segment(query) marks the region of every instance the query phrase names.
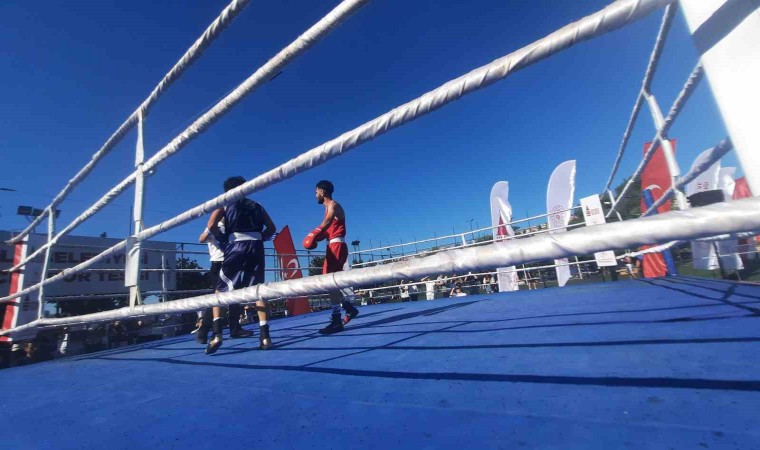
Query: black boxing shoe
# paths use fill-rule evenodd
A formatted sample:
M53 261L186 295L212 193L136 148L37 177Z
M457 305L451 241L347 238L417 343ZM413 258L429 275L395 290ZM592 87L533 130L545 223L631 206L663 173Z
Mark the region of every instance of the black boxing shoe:
M331 318L331 322L325 327L319 330L319 333L322 334L327 335L343 331L343 324L341 320L341 314L332 314Z
M205 353L209 355L215 353L222 345L223 340L221 334L215 334L212 338L210 342L208 344L206 348Z
M349 323L352 319L359 315L359 310L355 307L349 303L348 302L346 309L346 314L344 318L343 319L343 325L345 325Z
M259 350L270 350L273 346L269 332L269 324L260 326L260 341Z
M235 339L244 338L248 338L252 336L253 336L254 332L250 330L246 330L241 328L234 331L235 332L230 332L230 338Z

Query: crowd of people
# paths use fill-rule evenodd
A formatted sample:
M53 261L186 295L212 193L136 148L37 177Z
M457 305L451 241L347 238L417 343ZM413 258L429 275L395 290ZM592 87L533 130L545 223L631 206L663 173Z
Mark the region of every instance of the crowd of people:
M41 330L33 338L16 340L8 345L0 346L0 369L30 364L69 356L73 356L148 342L168 337L187 333L192 329L193 323L188 314L174 314L133 320L118 320L110 322L53 329Z
M425 277L418 280L403 280L399 283L386 286L378 286L373 288L357 290L356 294L363 305L370 304L375 304L392 301L399 301L404 302L408 301L429 300L462 296L494 293L498 292L498 284L496 278L489 274L479 275L470 273L463 275L446 275L442 274L435 277Z

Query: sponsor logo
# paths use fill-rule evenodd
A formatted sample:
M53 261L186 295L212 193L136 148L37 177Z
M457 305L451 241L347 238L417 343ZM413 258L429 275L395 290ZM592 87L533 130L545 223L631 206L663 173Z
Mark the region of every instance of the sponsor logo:
M300 267L297 258L291 257L287 262L283 264L284 269L283 272L283 278L288 279L300 278Z
M550 224L550 228L558 228L565 227L566 208L561 205L556 205L550 209L550 213L549 220Z

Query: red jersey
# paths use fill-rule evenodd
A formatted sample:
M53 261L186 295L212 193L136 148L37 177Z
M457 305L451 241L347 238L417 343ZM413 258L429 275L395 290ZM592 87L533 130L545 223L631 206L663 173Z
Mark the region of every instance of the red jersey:
M328 240L340 237L346 237L346 230L345 221L341 220L337 217L334 217L332 221L327 225L323 231L324 234Z

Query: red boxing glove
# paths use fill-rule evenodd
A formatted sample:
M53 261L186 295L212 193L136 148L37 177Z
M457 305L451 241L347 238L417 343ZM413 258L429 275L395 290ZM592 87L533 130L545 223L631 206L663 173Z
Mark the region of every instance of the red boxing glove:
M304 239L302 243L303 247L308 250L312 250L317 248L317 242L324 239L324 236L322 236L323 228L321 227L317 227L308 234Z

